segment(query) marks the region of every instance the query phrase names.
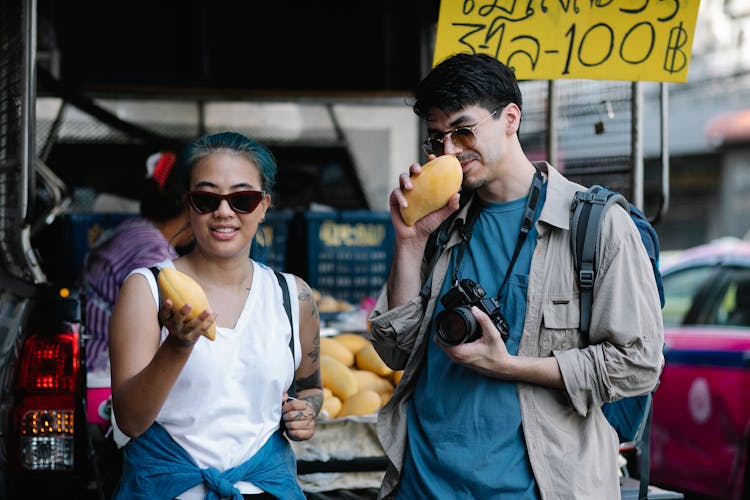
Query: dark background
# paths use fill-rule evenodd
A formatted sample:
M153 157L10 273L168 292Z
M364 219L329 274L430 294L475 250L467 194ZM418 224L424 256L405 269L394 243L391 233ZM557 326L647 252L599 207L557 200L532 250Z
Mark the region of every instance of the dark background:
M74 1L38 0L38 73L37 92L39 96L62 96L76 107L98 98L119 97L183 98L195 101L230 99L241 100L371 98L411 95L432 55L427 48L434 31L439 2L435 0L377 0L279 1L273 2L212 0L107 2L87 0ZM345 142L333 144L266 143L277 157L279 172L274 200L278 208L305 209L315 202L341 209L369 209ZM158 139L133 135L129 141L58 141L49 149L48 163L71 189L82 187L137 199L147 156L166 145ZM196 137L178 137L175 148Z
M98 89L127 86L210 87L215 90L294 91L307 93L317 91L410 91L420 78L420 36L436 21L438 2L422 0L380 0L278 1L272 2L212 0L110 2L85 0L79 1L39 0L39 47L56 46L61 54L60 76L68 84Z
M68 106L96 105L96 99L150 97L195 100L290 100L311 98L329 102L338 99L402 98L411 94L431 60L430 39L433 35L439 3L435 0L228 1L224 0L145 1L137 0L126 2L37 0L38 75L37 95L63 97ZM275 211L290 210L296 214L289 230L290 238L303 242L304 221L296 220L315 203L343 210L370 209L360 186L367 180L359 179L345 142L329 143L266 143L276 157L279 169L273 197ZM71 191L81 188L138 199L144 175L146 158L163 144L145 135L133 134L124 142L121 134L113 140L55 140L45 160ZM60 241L71 239L69 224L59 221L47 240L35 242L46 261L67 258L58 251ZM75 276L53 276L59 282L72 281ZM178 137L174 145L181 145L195 137ZM51 270L62 266L47 265Z

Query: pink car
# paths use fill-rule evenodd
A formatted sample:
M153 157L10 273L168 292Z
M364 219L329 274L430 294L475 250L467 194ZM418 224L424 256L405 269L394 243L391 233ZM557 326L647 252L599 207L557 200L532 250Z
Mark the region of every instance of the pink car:
M651 439L651 483L689 494L698 494L708 498L737 499L750 499L750 243L736 239L724 239L685 251L661 264L666 300L664 312L666 366L661 377L661 383L654 394L654 408Z

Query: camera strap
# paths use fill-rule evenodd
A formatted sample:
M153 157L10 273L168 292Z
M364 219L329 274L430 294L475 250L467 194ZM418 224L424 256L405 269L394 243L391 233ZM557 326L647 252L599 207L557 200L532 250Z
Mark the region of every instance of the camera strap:
M433 233L428 241L427 248L424 255L430 260L429 271L425 280L421 287L419 295L426 301L430 296L434 270L441 255L450 238L450 233L454 223L462 228L462 235L465 235L465 220L456 217L461 210L459 207L459 211L455 212L439 226L438 230ZM479 204L475 202L467 209L466 219L475 218L479 211ZM471 197L464 198L462 195L461 201L461 205L464 206L464 199L471 199Z
M533 224L538 202L543 186L543 177L540 170L536 170L529 193L516 245L509 265L502 283L498 291L498 299L508 279L514 266L523 244ZM460 265L464 252L468 245L473 227L479 214L480 210L470 210L463 230L462 239L457 255L452 278L454 287L458 284L458 273ZM475 205L480 204L476 201Z

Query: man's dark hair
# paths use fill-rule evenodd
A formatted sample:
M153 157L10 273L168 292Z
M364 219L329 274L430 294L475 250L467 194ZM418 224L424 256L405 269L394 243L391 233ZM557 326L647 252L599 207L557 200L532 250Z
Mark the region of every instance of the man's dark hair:
M496 59L485 54L475 54L461 53L450 57L439 63L419 84L415 93L416 100L412 108L418 116L425 119L430 109L436 108L450 114L472 105L479 105L491 112L504 104L513 103L522 108L522 96L513 70Z

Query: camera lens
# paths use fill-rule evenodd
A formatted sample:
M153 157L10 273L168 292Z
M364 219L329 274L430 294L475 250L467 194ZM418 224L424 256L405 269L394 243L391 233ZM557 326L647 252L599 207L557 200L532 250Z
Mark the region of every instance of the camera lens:
M435 320L435 326L437 337L443 344L453 346L474 340L473 332L477 329L477 323L468 306L460 306L453 309L446 309L440 312Z

